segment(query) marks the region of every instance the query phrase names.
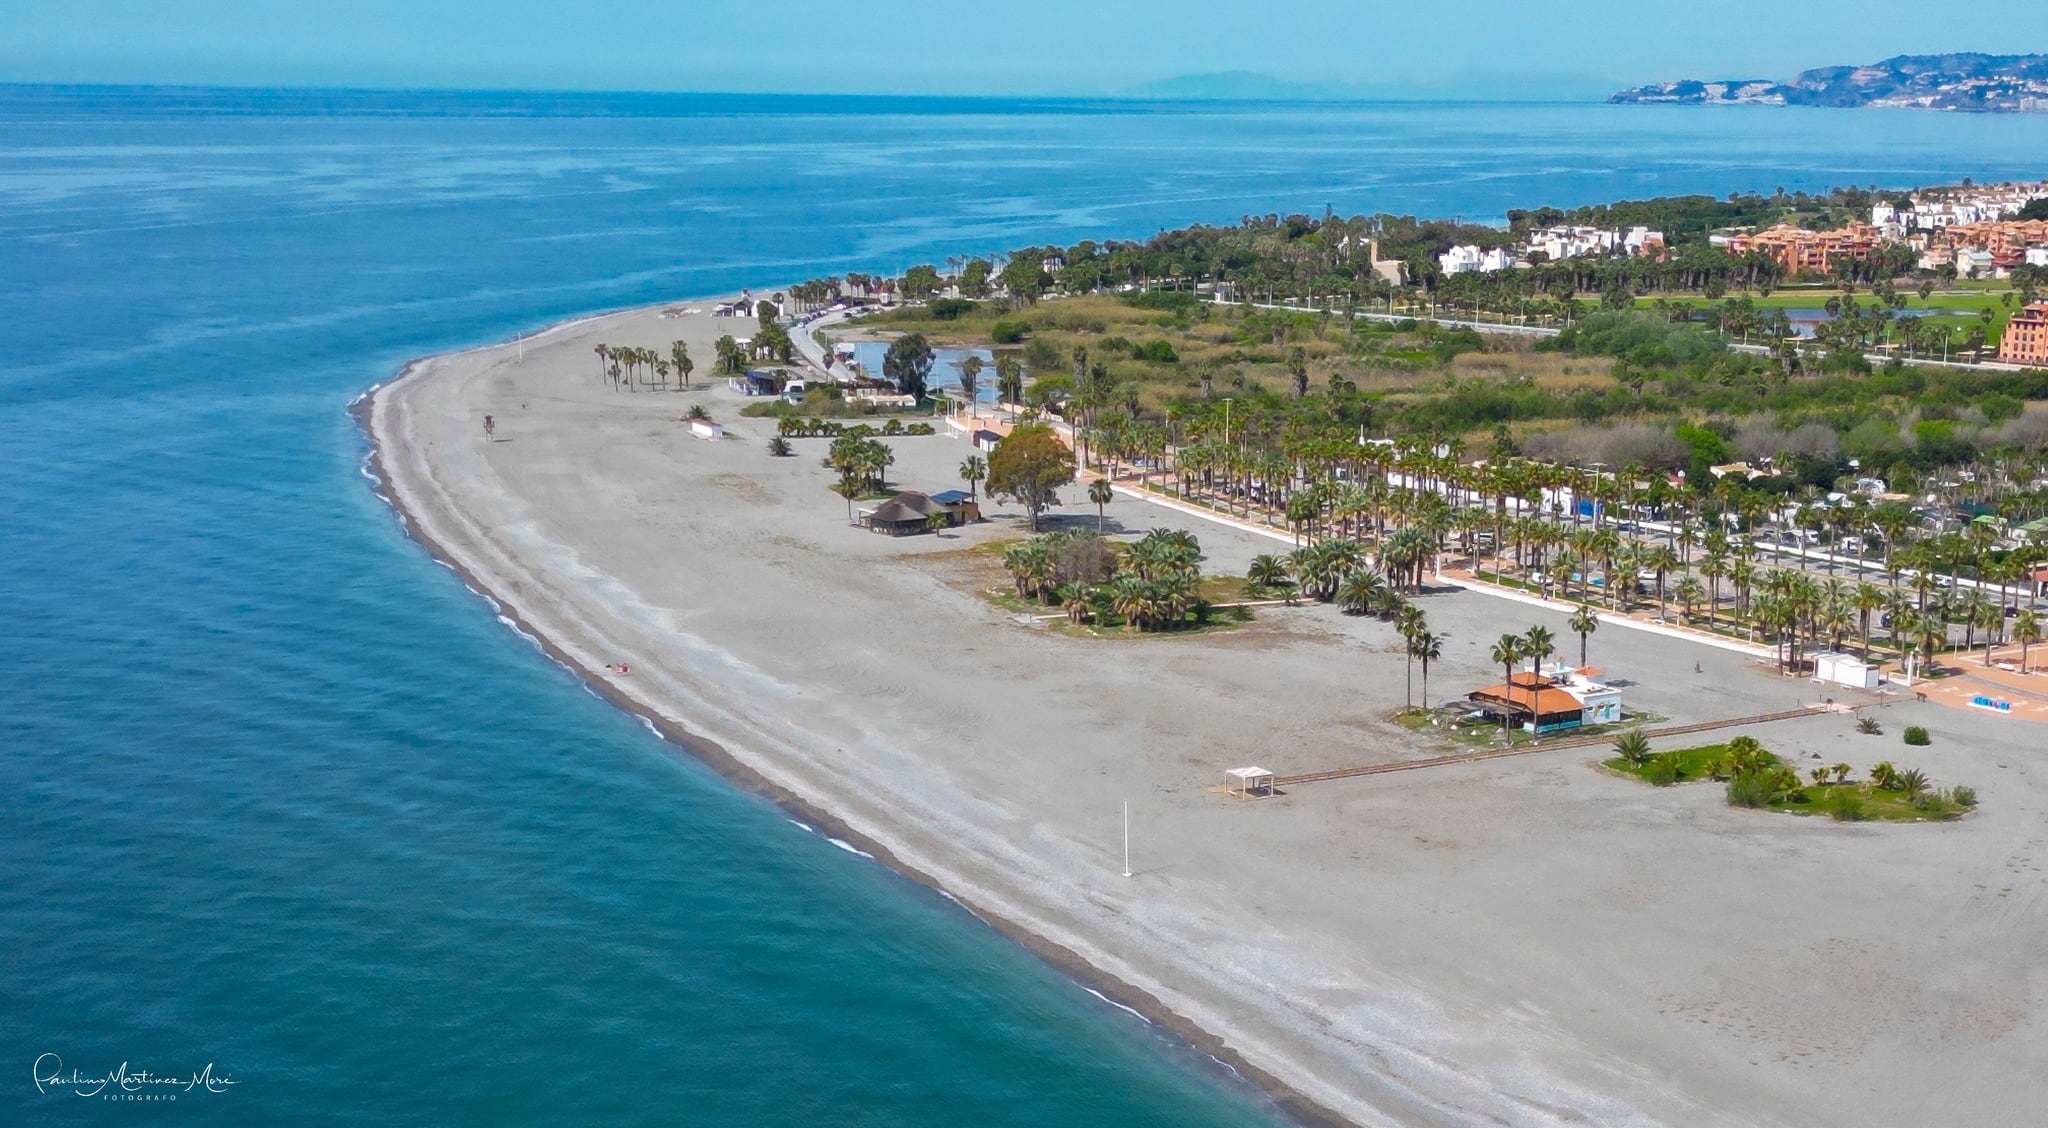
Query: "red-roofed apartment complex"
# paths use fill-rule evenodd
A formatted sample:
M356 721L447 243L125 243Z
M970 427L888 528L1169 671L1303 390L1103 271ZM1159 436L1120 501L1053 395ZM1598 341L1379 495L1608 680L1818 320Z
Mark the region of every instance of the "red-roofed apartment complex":
M2012 316L2000 341L1999 360L2010 363L2039 366L2048 365L2048 302L2035 302Z

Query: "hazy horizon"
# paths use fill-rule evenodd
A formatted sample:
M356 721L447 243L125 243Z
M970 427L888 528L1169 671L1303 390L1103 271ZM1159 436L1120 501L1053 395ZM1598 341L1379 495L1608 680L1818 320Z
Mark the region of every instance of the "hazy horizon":
M1050 0L1031 6L974 8L911 0L885 13L855 13L813 0L792 0L769 11L682 12L645 0L572 11L537 0L419 4L374 0L339 9L274 9L255 0L108 0L90 5L22 0L0 52L0 81L9 84L211 86L279 88L917 96L1117 97L1165 84L1246 78L1302 96L1419 94L1423 99L1530 100L1591 98L1642 83L1683 78L1781 78L1817 66L1871 62L1896 55L1971 50L2010 54L2048 45L2048 6L2014 0L1965 0L1942 10L1946 24L1971 30L1972 44L1928 40L1923 6L1903 0L1816 0L1800 10L1798 37L1764 34L1784 8L1758 0L1663 12L1625 0L1583 0L1567 18L1504 0L1454 0L1425 9L1370 0L1304 0L1286 21L1246 15L1240 6L1141 0L1113 6Z

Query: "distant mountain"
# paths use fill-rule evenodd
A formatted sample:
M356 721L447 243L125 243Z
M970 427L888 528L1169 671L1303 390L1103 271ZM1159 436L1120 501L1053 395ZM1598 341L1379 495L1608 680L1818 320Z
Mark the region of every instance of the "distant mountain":
M2048 55L1961 54L1900 56L1867 66L1833 66L1806 71L1783 83L1768 80L1684 81L1661 83L1621 91L1607 99L1614 104L1755 105L1794 105L1850 108L1871 107L1901 107L1978 112L2048 112Z
M1288 81L1255 72L1232 71L1187 75L1149 82L1128 89L1122 93L1128 97L1168 100L1269 101L1302 101L1325 100L1350 96L1344 88L1323 84Z
M1152 81L1120 90L1119 97L1173 101L1266 101L1283 102L1372 101L1591 101L1604 96L1607 85L1581 75L1507 70L1452 74L1425 80L1308 82L1283 79L1257 72L1234 71L1193 74Z

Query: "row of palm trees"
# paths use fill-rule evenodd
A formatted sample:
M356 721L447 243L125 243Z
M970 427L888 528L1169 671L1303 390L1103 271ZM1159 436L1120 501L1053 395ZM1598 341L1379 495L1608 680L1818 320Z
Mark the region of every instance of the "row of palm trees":
M2028 557L1999 547L1997 531L1975 522L1950 533L1930 533L1907 504L1851 500L1801 506L1792 524L1833 542L1854 535L1874 547L1890 585L1844 587L1834 576L1844 555L1829 551L1818 565L1829 573L1823 582L1803 568L1776 568L1760 563L1756 541L1729 535L1721 516L1754 528L1781 517L1787 499L1722 485L1706 496L1641 472L1600 473L1524 460L1466 464L1450 444L1326 445L1285 440L1258 447L1256 424L1225 440L1219 427L1185 421L1171 472L1175 494L1248 518L1256 507L1271 523L1286 522L1309 547L1338 541L1321 554L1303 554L1299 591L1314 597L1332 596L1346 569L1320 561L1354 559L1375 549L1413 584L1424 565L1454 543L1483 574L1490 541L1494 577L1505 580L1511 551L1518 575L1546 572L1542 589L1625 612L1634 606L1639 573L1663 617L1675 600L1688 622L1704 607L1709 630L1719 628L1731 591L1730 626L1746 623L1779 641L1783 662L1795 659L1800 641L1841 643L1853 628L1871 651L1869 623L1876 612L1890 611L1899 650L1938 648L1951 622L1964 630L1966 649L1977 635L2001 639L2006 618L2014 619L2014 637L2028 643L2018 603ZM1966 577L1997 587L1999 596L1935 597ZM1623 528L1617 512L1658 519L1663 531L1654 539ZM2041 504L2040 490L2021 488L2008 492L2024 512ZM1108 425L1097 431L1096 456L1112 466L1117 456L1101 437L1116 432Z
M593 350L599 361L601 380L609 381L614 390L637 391L642 383L654 390L665 390L671 373L677 377L679 390L689 390L694 364L685 342L678 340L672 342L666 356L654 349L599 343Z

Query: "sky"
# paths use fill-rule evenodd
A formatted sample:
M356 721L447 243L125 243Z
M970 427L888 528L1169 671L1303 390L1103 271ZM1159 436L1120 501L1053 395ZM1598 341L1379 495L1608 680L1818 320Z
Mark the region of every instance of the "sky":
M1486 96L1592 95L1622 86L1676 78L1781 78L1809 67L1936 51L2048 52L2048 4L2038 0L1720 0L1680 3L1663 0L1296 0L1285 5L1203 0L866 0L703 3L699 0L3 0L0 81L626 90L1031 95L1106 95L1179 75L1248 71L1294 82Z

